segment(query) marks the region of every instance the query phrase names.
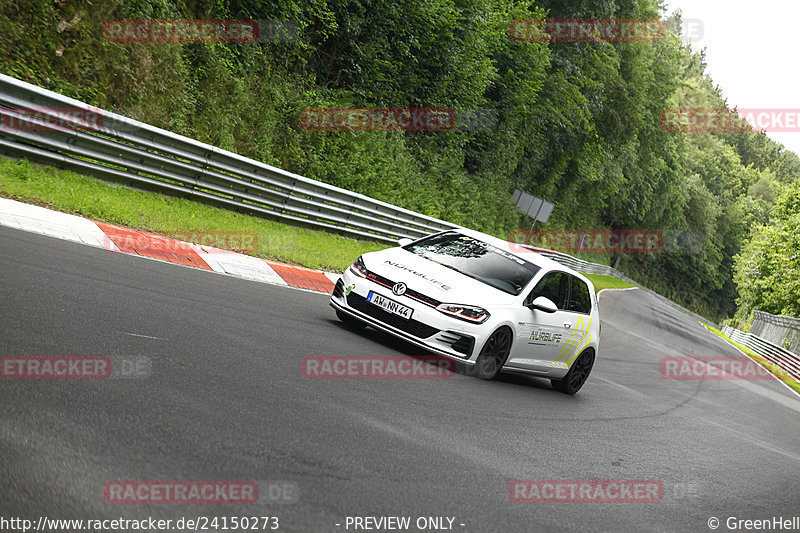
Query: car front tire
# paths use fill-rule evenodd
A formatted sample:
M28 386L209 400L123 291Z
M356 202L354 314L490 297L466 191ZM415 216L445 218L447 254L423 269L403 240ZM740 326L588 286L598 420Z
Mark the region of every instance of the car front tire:
M504 364L510 352L512 339L512 334L510 329L506 327L502 327L493 333L484 345L475 363L475 373L478 378L488 380L495 378Z

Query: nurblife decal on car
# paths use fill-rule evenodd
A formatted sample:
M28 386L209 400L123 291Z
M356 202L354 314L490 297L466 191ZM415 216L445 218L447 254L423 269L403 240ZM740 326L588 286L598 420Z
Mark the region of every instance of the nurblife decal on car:
M529 344L561 343L562 334L558 333L553 333L548 331L542 330L535 330L531 332L530 337Z

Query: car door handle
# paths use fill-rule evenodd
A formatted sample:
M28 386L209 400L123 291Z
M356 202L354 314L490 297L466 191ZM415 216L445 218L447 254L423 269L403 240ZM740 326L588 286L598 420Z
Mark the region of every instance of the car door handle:
M572 324L571 322L565 322L564 321L563 326L568 329L571 328Z

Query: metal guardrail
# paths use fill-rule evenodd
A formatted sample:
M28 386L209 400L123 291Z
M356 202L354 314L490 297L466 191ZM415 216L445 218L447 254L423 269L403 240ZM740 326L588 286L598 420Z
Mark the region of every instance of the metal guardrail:
M569 255L565 253L538 247L527 245L521 245L570 268L586 274L598 274L616 277L621 279L625 276L620 272L612 267L600 264L585 261Z
M228 207L289 222L392 243L402 237L417 238L430 233L460 226L292 173L180 135L97 108L0 73L0 118L4 124L19 123L17 111L21 109L42 110L78 110L94 114L99 118L91 129L75 124L49 130L7 127L0 129L0 153L92 174L105 179L120 181L169 193L187 195Z
M796 355L800 356L800 319L782 315L774 315L761 311L754 311L754 320L749 332L775 344L781 346Z
M756 310L754 313L755 319L761 321L778 325L800 331L800 318L783 315L775 315L762 311Z
M800 381L800 357L754 334L742 332L729 326L723 326L721 331L732 340L749 348L762 357L771 363L777 365L796 381Z
M257 161L75 100L0 73L0 119L5 123L13 122L18 109L79 110L98 115L97 127L87 128L75 123L62 128L39 131L22 128L0 128L0 153L92 174L102 178L151 188L168 193L186 195L225 206L293 223L391 243L400 238L418 238L431 233L460 226L286 171ZM549 250L537 249L544 255L580 272L613 276L635 285L671 306L706 323L711 322L637 283L612 267L584 261L566 254Z
M702 316L687 309L659 294L643 286L636 281L626 276L621 272L609 266L586 261L574 257L564 253L536 247L528 246L531 249L574 270L587 274L597 274L615 277L635 286L673 308L691 316L701 323L712 325L716 327L715 323Z

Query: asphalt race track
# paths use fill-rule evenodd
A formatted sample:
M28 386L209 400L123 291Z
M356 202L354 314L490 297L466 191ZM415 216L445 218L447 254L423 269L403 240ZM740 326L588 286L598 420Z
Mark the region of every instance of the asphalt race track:
M73 355L144 356L152 365L147 376L110 380L0 380L0 515L28 518L172 518L184 516L279 516L281 531L345 532L347 516L454 517L453 531L709 531L709 517L733 518L754 519L800 516L800 400L777 381L662 379L658 362L665 356L739 356L738 352L683 315L640 291L608 291L601 294L602 334L600 357L587 384L574 398L552 391L547 380L507 375L489 383L460 373L448 379L312 380L301 376L301 358L311 355L416 355L418 350L370 329L352 333L340 324L324 295L262 284L89 247L0 226L0 355ZM214 505L106 504L102 488L111 480L287 480L299 486L299 501L292 504ZM516 503L509 500L509 483L516 479L648 479L663 482L664 498L657 503Z

